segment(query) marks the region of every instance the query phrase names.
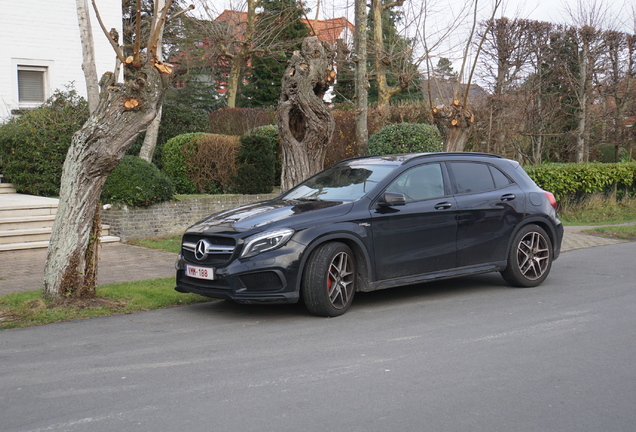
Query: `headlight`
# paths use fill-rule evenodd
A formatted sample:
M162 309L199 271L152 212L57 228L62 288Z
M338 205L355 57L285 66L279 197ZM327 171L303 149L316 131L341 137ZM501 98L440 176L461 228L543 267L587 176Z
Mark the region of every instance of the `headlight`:
M247 238L245 241L245 246L241 254L241 258L251 257L263 252L275 249L284 245L291 237L294 233L293 229L286 228L273 231L268 231L257 234Z

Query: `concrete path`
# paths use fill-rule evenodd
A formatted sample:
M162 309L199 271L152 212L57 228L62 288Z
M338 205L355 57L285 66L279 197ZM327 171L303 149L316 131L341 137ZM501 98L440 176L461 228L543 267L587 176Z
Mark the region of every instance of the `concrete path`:
M98 273L98 285L168 277L173 277L176 254L172 253L119 243L102 244L100 255ZM31 290L38 290L42 288L43 275L46 257L46 249L0 252L0 295ZM571 250L599 246L616 244L625 242L624 240L610 239L580 233L586 229L594 227L566 227L562 249L563 253Z

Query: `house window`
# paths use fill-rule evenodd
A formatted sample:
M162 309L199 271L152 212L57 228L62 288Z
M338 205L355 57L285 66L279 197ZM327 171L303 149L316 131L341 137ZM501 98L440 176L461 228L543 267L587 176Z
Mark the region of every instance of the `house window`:
M18 66L18 94L20 105L30 105L43 103L46 99L46 77L47 67L22 66Z

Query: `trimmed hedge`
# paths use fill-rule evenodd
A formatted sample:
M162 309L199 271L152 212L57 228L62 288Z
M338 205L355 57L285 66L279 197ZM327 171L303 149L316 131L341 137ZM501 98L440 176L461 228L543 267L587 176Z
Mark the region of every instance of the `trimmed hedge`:
M164 172L171 178L178 194L207 193L223 193L228 191L232 184L232 178L236 173L235 159L239 140L239 136L232 136L198 133L180 135L171 139L165 144L162 155Z
M276 186L280 185L282 168L281 164L282 156L282 151L279 132L277 125L265 125L252 130L247 134L263 137L269 141L268 146L271 146L275 158L275 162L274 185Z
M429 152L439 152L443 150L443 145L441 135L436 127L428 124L412 123L398 123L383 127L369 138L367 153L369 155L380 155L410 153Z
M86 101L74 90L66 91L57 90L51 98L39 108L25 112L19 117L11 119L8 123L0 126L0 167L6 181L10 181L19 193L44 196L59 196L60 182L63 164L74 133L79 130L88 118L88 109Z
M169 178L154 165L136 156L126 155L106 180L101 197L103 202L118 202L133 206L147 206L172 199L174 195L174 188Z
M271 193L273 189L275 177L276 158L274 143L265 136L253 135L245 135L241 138L236 161L238 166L237 175L233 177L234 186L233 191L240 194L263 194Z
M621 188L624 193L632 194L636 192L636 163L595 163L546 164L523 167L529 176L542 188L553 193L558 200L566 196L579 197L589 194L601 192L613 192Z

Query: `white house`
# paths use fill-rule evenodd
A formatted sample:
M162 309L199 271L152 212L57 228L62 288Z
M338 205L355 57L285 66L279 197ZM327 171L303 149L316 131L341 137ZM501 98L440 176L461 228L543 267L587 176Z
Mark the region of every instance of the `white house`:
M14 110L38 107L43 102L57 89L63 89L68 83L73 83L75 88L81 95L86 96L86 87L82 67L82 56L75 0L20 0L18 1L3 1L0 16L0 123L8 120ZM99 79L103 73L114 69L115 61L115 54L106 37L103 33L91 8L91 21L94 38L96 65ZM120 0L95 0L106 29L116 28L122 34L122 13Z

